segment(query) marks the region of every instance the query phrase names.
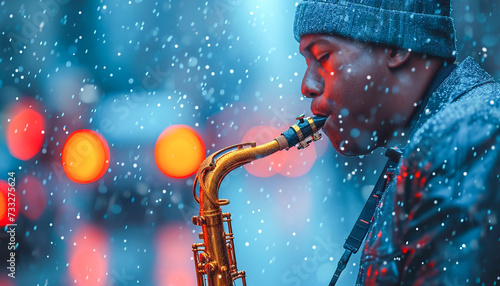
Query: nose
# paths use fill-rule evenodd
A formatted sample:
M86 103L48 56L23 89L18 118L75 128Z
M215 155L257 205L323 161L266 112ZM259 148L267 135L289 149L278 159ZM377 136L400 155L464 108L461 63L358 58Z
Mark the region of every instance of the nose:
M301 91L304 96L310 98L318 96L323 94L324 90L324 80L321 76L318 71L313 65L309 65L304 75L301 87Z

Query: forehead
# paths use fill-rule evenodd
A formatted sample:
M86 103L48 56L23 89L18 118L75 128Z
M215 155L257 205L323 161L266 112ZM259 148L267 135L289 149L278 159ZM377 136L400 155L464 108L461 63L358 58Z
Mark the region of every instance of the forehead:
M310 53L315 51L318 47L319 49L324 48L331 49L339 51L344 50L367 50L371 51L376 47L367 42L363 42L352 39L334 35L322 34L308 34L302 36L300 42L299 49L302 55L306 55Z
M361 43L357 41L346 38L340 36L325 34L306 34L301 37L299 49L303 55L313 52L318 48L324 48L336 50L351 49L357 49L361 48Z

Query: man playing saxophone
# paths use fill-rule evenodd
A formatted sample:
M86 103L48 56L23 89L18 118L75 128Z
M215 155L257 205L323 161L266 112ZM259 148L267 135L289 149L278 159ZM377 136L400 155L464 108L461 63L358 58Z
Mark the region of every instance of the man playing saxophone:
M403 161L398 167L396 184L389 185L376 210L363 250L357 285L444 285L445 281L450 281L456 285L500 285L500 228L498 224L500 210L500 85L470 58L456 64L455 31L450 13L451 9L450 0L382 0L376 1L354 0L305 0L297 5L293 32L308 65L302 81L302 94L311 100L311 111L318 116L328 116L323 128L336 151L345 156L367 155L377 148L397 146L403 150Z

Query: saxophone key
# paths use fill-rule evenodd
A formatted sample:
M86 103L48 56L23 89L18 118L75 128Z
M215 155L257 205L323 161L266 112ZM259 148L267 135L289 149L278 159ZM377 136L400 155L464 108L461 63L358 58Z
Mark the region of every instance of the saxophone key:
M202 216L193 216L192 218L192 222L194 225L201 226L205 224L206 222L204 217Z

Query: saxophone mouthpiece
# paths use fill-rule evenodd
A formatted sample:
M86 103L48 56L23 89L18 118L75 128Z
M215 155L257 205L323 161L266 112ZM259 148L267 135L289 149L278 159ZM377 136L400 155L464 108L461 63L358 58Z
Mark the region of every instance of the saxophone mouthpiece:
M297 117L298 122L290 127L289 129L284 132L276 139L280 145L280 149L287 149L296 145L299 144L298 149L304 148L308 146L310 142L319 140L323 137L319 131L325 123L327 117L318 116L310 117L306 117L302 114Z
M328 117L318 116L313 116L312 118L315 124L318 129L318 130L322 128L326 121Z

